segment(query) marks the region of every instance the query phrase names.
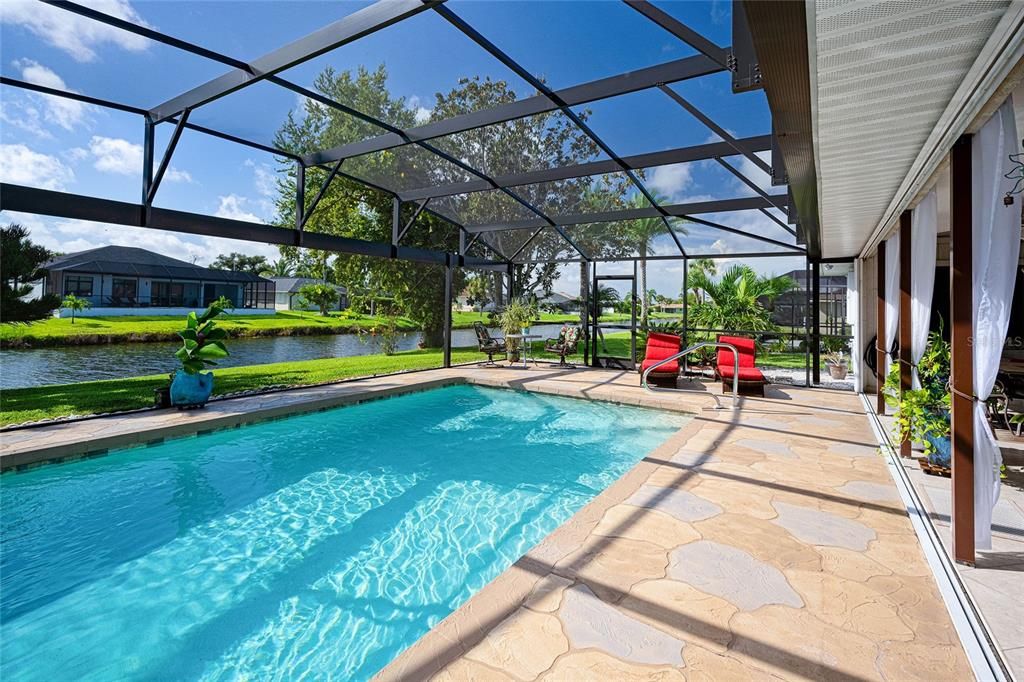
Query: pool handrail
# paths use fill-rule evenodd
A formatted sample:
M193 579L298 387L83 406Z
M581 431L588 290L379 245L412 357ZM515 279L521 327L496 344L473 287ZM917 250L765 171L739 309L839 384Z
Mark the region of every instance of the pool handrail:
M705 347L727 348L732 351L734 362L732 407L730 409L734 410L738 408L739 351L734 345L715 341L703 341L692 345L669 357L660 360L643 371L641 381L642 388L652 392L662 391L685 390L683 389L660 389L652 387L647 383L648 375L659 367L670 362L680 359L696 350ZM716 395L711 394L716 403L716 409L723 409Z

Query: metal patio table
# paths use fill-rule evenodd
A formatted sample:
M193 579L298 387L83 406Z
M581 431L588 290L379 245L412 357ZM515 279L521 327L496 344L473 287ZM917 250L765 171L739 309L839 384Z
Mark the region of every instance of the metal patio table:
M532 352L531 341L542 339L544 336L537 334L506 334L505 339L522 339L524 343L521 351L524 369L528 369L528 361L532 359L535 365L537 364L537 359L532 357Z

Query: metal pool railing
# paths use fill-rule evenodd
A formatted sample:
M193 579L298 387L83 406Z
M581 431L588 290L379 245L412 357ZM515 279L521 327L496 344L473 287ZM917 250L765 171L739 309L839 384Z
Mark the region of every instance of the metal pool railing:
M668 392L686 389L662 389L649 386L648 381L648 375L659 367L668 363L679 359L698 349L705 347L727 348L732 351L734 360L733 391L732 410L738 409L738 392L739 358L737 348L731 344L719 342L706 341L694 344L667 358L660 360L642 372L641 384L644 389L653 392L663 391ZM710 394L716 403L716 409L724 409L716 395Z

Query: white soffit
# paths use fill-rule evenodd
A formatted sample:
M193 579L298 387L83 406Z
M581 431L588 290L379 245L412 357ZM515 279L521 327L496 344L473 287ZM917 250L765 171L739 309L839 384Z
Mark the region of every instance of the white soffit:
M938 2L926 0L815 0L814 35L817 95L816 139L823 257L856 256L875 229L939 119L1011 3L1007 0L967 0Z

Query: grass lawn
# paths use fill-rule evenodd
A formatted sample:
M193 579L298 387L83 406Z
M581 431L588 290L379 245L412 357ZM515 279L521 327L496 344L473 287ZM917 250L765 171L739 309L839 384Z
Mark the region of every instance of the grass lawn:
M122 317L95 317L77 318L73 324L69 318L52 318L29 324L0 323L0 347L27 345L32 347L150 341L177 340L176 332L183 327L183 318L179 316L126 316ZM353 333L359 329L368 329L383 322L382 317L350 316L343 313L334 313L326 317L314 312L298 311L280 311L273 315L230 314L218 320L218 324L235 337ZM453 315L453 328L471 328L476 321L488 322L488 316L473 312L456 311ZM578 322L579 314L545 314L540 315L540 323ZM419 325L407 318L398 318L398 328L402 331L417 331ZM608 315L605 319L628 319L629 315Z
M0 393L0 426L66 415L82 415L152 406L154 399L154 389L167 384L167 375L148 376L9 390ZM248 366L215 370L215 395L246 390L286 385L299 386L355 377L442 366L442 354L439 349L402 352L392 356L373 355ZM475 349L455 349L452 354L453 363L469 362L483 358Z

